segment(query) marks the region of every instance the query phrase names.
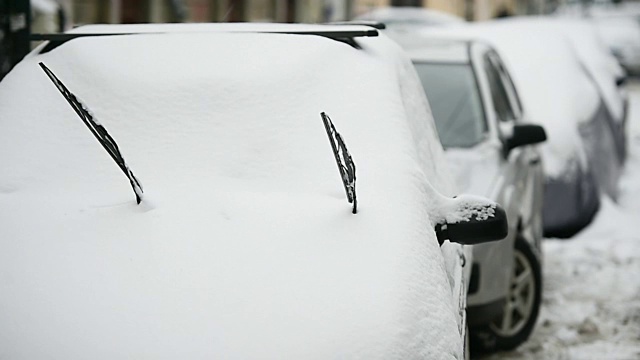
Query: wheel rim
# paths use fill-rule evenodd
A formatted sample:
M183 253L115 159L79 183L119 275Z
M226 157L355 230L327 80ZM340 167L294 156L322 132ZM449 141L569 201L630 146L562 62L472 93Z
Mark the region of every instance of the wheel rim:
M535 297L535 278L533 269L530 263L522 252L516 250L514 268L508 295L502 316L489 325L499 335L505 337L513 336L523 329L532 315L533 306Z

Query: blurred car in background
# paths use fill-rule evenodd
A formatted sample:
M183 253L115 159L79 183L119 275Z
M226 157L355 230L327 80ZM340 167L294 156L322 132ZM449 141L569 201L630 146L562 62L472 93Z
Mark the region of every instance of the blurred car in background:
M625 111L620 111L620 107L624 108L623 92L617 88L616 70L590 71L600 67L594 59L590 59L585 46L572 43L576 39L575 35L567 34L561 29L566 26L552 19L536 18L516 18L473 24L463 27L424 31L430 35L464 37L472 39L482 39L492 44L502 57L516 87L519 91L528 121L543 125L550 140L540 149L544 159L546 179L544 209L544 232L547 237L570 237L590 223L598 209L600 194L605 194L616 200L618 192L618 182L624 162L625 151L616 139L625 138Z
M472 348L483 352L512 349L526 340L534 328L542 299L541 242L543 234L542 221L542 209L544 177L539 153L534 145L547 139L542 126L524 123L524 112L517 92L497 52L485 43L476 41L441 40L412 36L397 40L411 57L430 103L440 138L446 150L446 157L453 166L458 182L466 192L481 194L503 204L509 220L509 234L505 241L473 246L473 264L468 296L468 315Z
M612 53L629 73L635 75L640 75L640 21L635 17L631 17L624 15L608 15L604 16L594 16L593 20L595 23L603 39L609 47Z
M601 115L611 127L619 162L625 162L627 154L627 137L628 95L624 86L627 76L626 71L609 51L606 44L601 40L597 28L592 22L581 19L547 19L538 24L548 29L552 29L566 38L570 47L573 49L581 67L594 84L604 104Z
M472 255L464 245L500 239L508 234L505 213L493 200L456 194L426 100L413 66L396 44L370 27L254 24L216 25L174 25L88 26L51 38L16 66L0 84L0 219L0 274L0 351L5 358L111 359L116 358L377 358L464 358L466 293Z
M423 27L440 26L450 26L463 25L467 22L462 18L446 12L418 7L378 7L371 11L355 17L354 21L373 21L385 24L387 32L397 32L401 33L412 32Z
M617 58L621 65L630 73L634 75L640 75L640 3L626 2L616 3L609 1L601 1L590 3L572 1L561 6L556 10L555 14L561 17L577 17L585 19L593 23L598 30L600 37L608 46L613 55Z

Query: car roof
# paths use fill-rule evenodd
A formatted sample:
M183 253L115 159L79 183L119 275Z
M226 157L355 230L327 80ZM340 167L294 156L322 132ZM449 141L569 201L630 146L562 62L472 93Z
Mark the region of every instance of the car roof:
M81 37L91 37L115 35L154 34L194 34L217 33L265 33L311 35L322 36L348 44L359 49L359 45L354 39L361 37L375 37L379 35L377 28L381 24L364 25L359 23L333 24L290 24L268 23L171 23L169 24L98 24L81 26L61 34L31 34L31 41L38 41L45 40L45 42L33 50L30 55L45 53L66 42Z

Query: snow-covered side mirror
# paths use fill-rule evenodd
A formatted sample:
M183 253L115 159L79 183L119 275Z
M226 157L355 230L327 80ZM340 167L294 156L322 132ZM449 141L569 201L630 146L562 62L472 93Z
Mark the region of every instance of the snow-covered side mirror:
M441 245L446 240L465 245L470 245L499 240L503 239L507 236L508 230L508 224L505 211L496 203L484 198L467 195L462 195L458 197L450 199L439 206L438 213L436 220L435 230L438 240Z

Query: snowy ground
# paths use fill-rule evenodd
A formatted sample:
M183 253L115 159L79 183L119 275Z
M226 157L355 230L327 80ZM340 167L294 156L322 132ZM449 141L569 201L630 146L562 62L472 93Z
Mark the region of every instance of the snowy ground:
M536 329L528 342L515 351L494 355L482 360L525 359L603 359L626 360L640 359L640 80L629 85L631 109L629 120L629 157L625 173L620 183L621 195L617 204L605 198L601 209L592 225L571 240L546 239L544 243L544 286L543 305Z

